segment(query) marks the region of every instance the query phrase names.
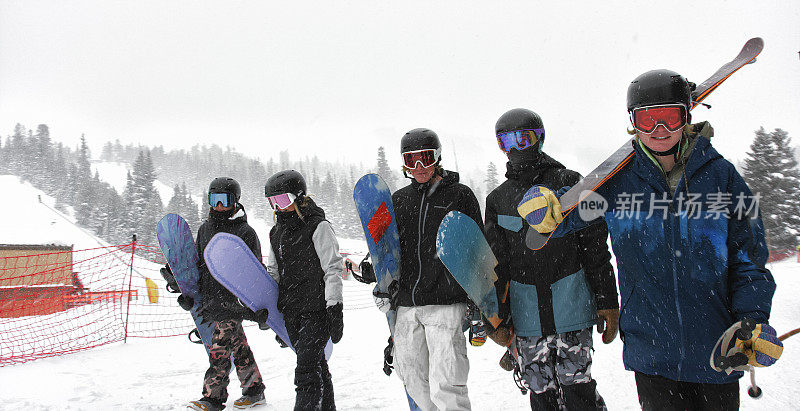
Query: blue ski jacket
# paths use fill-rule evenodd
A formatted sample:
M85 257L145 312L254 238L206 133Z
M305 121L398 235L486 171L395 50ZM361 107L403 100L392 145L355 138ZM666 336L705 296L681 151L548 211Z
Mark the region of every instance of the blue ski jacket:
M620 316L620 333L624 344L623 359L626 369L679 381L703 383L729 383L741 377L743 373L735 372L730 375L715 371L709 366L709 358L717 340L729 326L746 316L764 324L768 321L772 297L776 287L773 277L765 267L768 255L761 218L758 214L758 201L734 167L713 148L708 138L684 135L694 146L682 162L684 169L673 193L669 188L667 177L653 159L634 141L635 156L630 163L596 191L609 203L604 215L617 261L621 307ZM568 215L556 231L555 237L585 227L589 222L582 220L579 211Z

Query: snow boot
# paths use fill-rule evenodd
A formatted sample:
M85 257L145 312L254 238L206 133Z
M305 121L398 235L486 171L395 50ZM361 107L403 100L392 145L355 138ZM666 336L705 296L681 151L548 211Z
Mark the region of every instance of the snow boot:
M243 409L255 407L266 403L264 394L262 393L251 395L244 395L235 401L233 407L239 409Z
M219 404L211 401L205 398L196 401L192 401L187 405L187 409L202 411L220 411L225 408L224 404Z

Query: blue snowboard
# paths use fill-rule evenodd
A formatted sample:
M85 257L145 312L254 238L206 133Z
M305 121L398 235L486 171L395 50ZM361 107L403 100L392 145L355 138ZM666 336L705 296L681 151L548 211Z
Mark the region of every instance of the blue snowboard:
M201 297L198 286L199 274L197 267L198 258L197 249L190 228L184 219L176 214L168 214L157 223L156 232L160 247L166 259L181 292L194 300L194 305L190 312L195 322L198 333L207 351L209 350L215 325L210 321L204 322L202 316L197 312L201 305Z
M376 276L377 283L375 287L375 293L389 294L389 285L394 281L399 279L400 248L399 235L395 219L394 209L389 188L383 179L376 174L366 174L358 180L354 188L354 200L364 231L366 240ZM390 332L393 336L396 320L396 311L390 310L386 314ZM407 393L410 410L414 411L420 409Z
M214 278L242 301L252 312L267 308L268 314L267 325L287 344L294 350L286 328L283 316L277 308L278 292L278 285L267 272L260 258L256 257L245 243L237 236L227 233L217 233L210 241L204 250L204 257L207 267ZM329 338L325 350L326 359L330 358L333 347Z
M495 329L501 324L498 312L499 308L495 286L497 276L494 270L497 261L482 231L476 222L467 215L457 211L451 211L445 217L440 224L437 235L436 245L438 256L451 274L481 311Z

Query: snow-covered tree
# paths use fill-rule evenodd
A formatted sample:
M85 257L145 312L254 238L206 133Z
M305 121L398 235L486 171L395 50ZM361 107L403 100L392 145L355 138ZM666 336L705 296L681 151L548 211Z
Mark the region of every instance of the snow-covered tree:
M499 184L497 174L498 174L496 165L492 162L488 163L486 178L484 182L486 185L486 192L489 193L495 189Z
M754 194L760 195L760 209L766 232L768 246L771 253L781 253L794 250L797 244L797 236L800 231L800 173L788 133L778 128L768 134L763 127L755 132L755 137L745 160L743 176Z
M394 173L389 165L385 154L385 150L383 146L380 146L378 149L377 162L376 173L386 182L389 187L390 191L394 192L396 188L396 183L397 181Z

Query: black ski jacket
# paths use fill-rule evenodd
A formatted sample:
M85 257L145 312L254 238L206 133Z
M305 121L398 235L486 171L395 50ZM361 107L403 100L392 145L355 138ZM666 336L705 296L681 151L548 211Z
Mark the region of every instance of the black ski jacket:
M237 205L238 209L230 219L218 220L210 217L204 221L198 230L196 244L199 257L198 266L200 275L199 288L202 300L200 308L203 317L213 321L253 319L253 312L239 303L237 298L211 275L204 261L203 254L206 247L213 236L220 232L230 233L241 238L259 260L262 258L260 243L256 232L247 222L247 217L243 208Z
M442 179L436 184L419 184L414 180L407 186L396 191L392 196L400 240L401 254L399 288L394 301L395 306L445 305L469 301L467 295L438 258L436 254L436 239L439 225L447 213L454 210L462 212L475 220L483 228L478 201L469 187L459 183L459 176L456 172L444 171Z
M524 165L508 163L505 181L488 195L486 203L486 237L498 261L496 272L499 278L497 282L498 298L502 301L508 289L509 298L501 306L501 316L505 317L510 309L517 334L524 336L548 335L585 328L595 322L596 310L618 308L616 281L607 244L608 231L605 224L596 224L562 238L552 238L540 251L532 251L525 244L525 238L530 226L518 215L517 206L526 192L534 185L543 185L554 190L577 183L581 179L578 173L567 169L557 161L542 153L537 159Z
M318 225L325 220L325 212L308 197L307 204L299 209L303 215L302 221L296 212L282 212L276 213L277 223L270 231L270 242L279 274L278 281L279 286L278 309L286 317L290 319L302 313L325 310L326 306L325 283L325 274L314 244L313 237Z

